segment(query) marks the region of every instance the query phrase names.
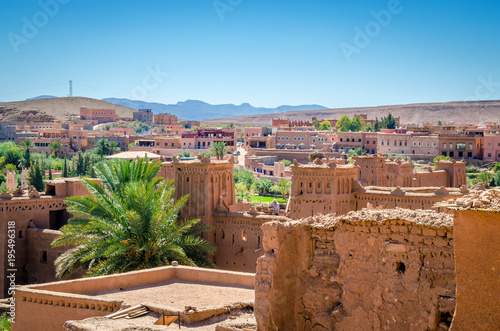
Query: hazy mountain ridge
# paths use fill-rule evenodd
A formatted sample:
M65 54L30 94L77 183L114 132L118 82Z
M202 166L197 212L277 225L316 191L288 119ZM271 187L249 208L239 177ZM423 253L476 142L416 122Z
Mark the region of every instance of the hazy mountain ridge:
M229 116L235 114L247 115L264 114L289 111L305 110L328 109L320 105L307 105L291 106L285 105L274 108L254 107L248 103L244 103L240 105L226 104L213 105L199 100L188 100L179 102L176 104L169 104L153 103L136 100L110 98L106 98L101 100L124 106L139 109L151 109L155 113L171 113L181 118L196 120L202 120Z
M429 103L367 107L343 108L319 110L311 110L295 111L280 113L264 114L256 116L238 116L219 118L203 121L206 125L215 124L226 124L231 123L257 125L270 125L272 118L281 117L288 118L292 120L309 120L313 117L320 119L338 119L344 114L351 116L362 113L367 113L369 119L381 118L385 116L390 112L393 115L401 118L401 123L424 123L428 122L437 123L440 119L443 123L452 121L453 122L463 124L469 123L474 124L480 124L496 122L500 122L500 100L489 100L487 101L453 102L439 103Z

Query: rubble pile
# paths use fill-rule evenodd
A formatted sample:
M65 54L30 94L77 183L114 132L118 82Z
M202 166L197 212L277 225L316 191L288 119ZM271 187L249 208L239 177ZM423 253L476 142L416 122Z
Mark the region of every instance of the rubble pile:
M454 200L449 200L449 203L453 204L457 207L461 209L471 209L496 210L500 210L500 188L494 188L481 192L477 192L469 194Z

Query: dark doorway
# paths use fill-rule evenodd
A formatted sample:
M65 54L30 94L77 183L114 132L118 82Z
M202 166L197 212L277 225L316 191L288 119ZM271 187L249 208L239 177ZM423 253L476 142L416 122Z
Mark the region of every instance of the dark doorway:
M65 210L57 210L53 211L49 211L49 228L53 230L58 230L67 223L68 218L66 214Z

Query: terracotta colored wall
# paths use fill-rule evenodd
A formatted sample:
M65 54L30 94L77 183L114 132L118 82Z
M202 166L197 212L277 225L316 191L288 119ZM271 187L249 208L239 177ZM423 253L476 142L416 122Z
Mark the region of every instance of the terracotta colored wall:
M262 245L263 239L263 234L261 228L263 223L272 219L270 216L266 217L261 216L255 217L244 216L243 213L233 214L226 216L216 216L214 223L214 232L215 244L217 251L214 259L216 266L220 269L254 273L256 269L256 261L263 253Z
M272 222L263 225L265 255L258 260L256 279L256 290L255 313L260 330L437 330L439 325L446 329L454 310L455 302L455 290L452 227L433 227L400 220L388 220L383 222L343 221L335 225L319 225L314 227L307 223L293 222L286 223Z
M442 187L440 186L448 187L449 183L449 174L445 171L432 171L434 172L416 173L414 174L413 187Z
M456 267L457 299L456 313L453 320L452 330L497 330L500 324L500 212L485 212L469 210L467 211L457 211L454 216L455 220L454 231Z

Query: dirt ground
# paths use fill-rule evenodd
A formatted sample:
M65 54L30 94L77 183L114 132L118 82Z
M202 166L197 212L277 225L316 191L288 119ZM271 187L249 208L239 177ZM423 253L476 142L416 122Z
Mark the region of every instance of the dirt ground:
M172 307L178 309L183 310L185 306L200 307L217 306L237 302L250 301L254 301L254 289L235 286L227 286L215 284L188 282L176 279L170 281L145 287L133 288L126 288L122 290L107 291L91 294L101 298L122 300L128 304L135 305L145 303L153 303Z

